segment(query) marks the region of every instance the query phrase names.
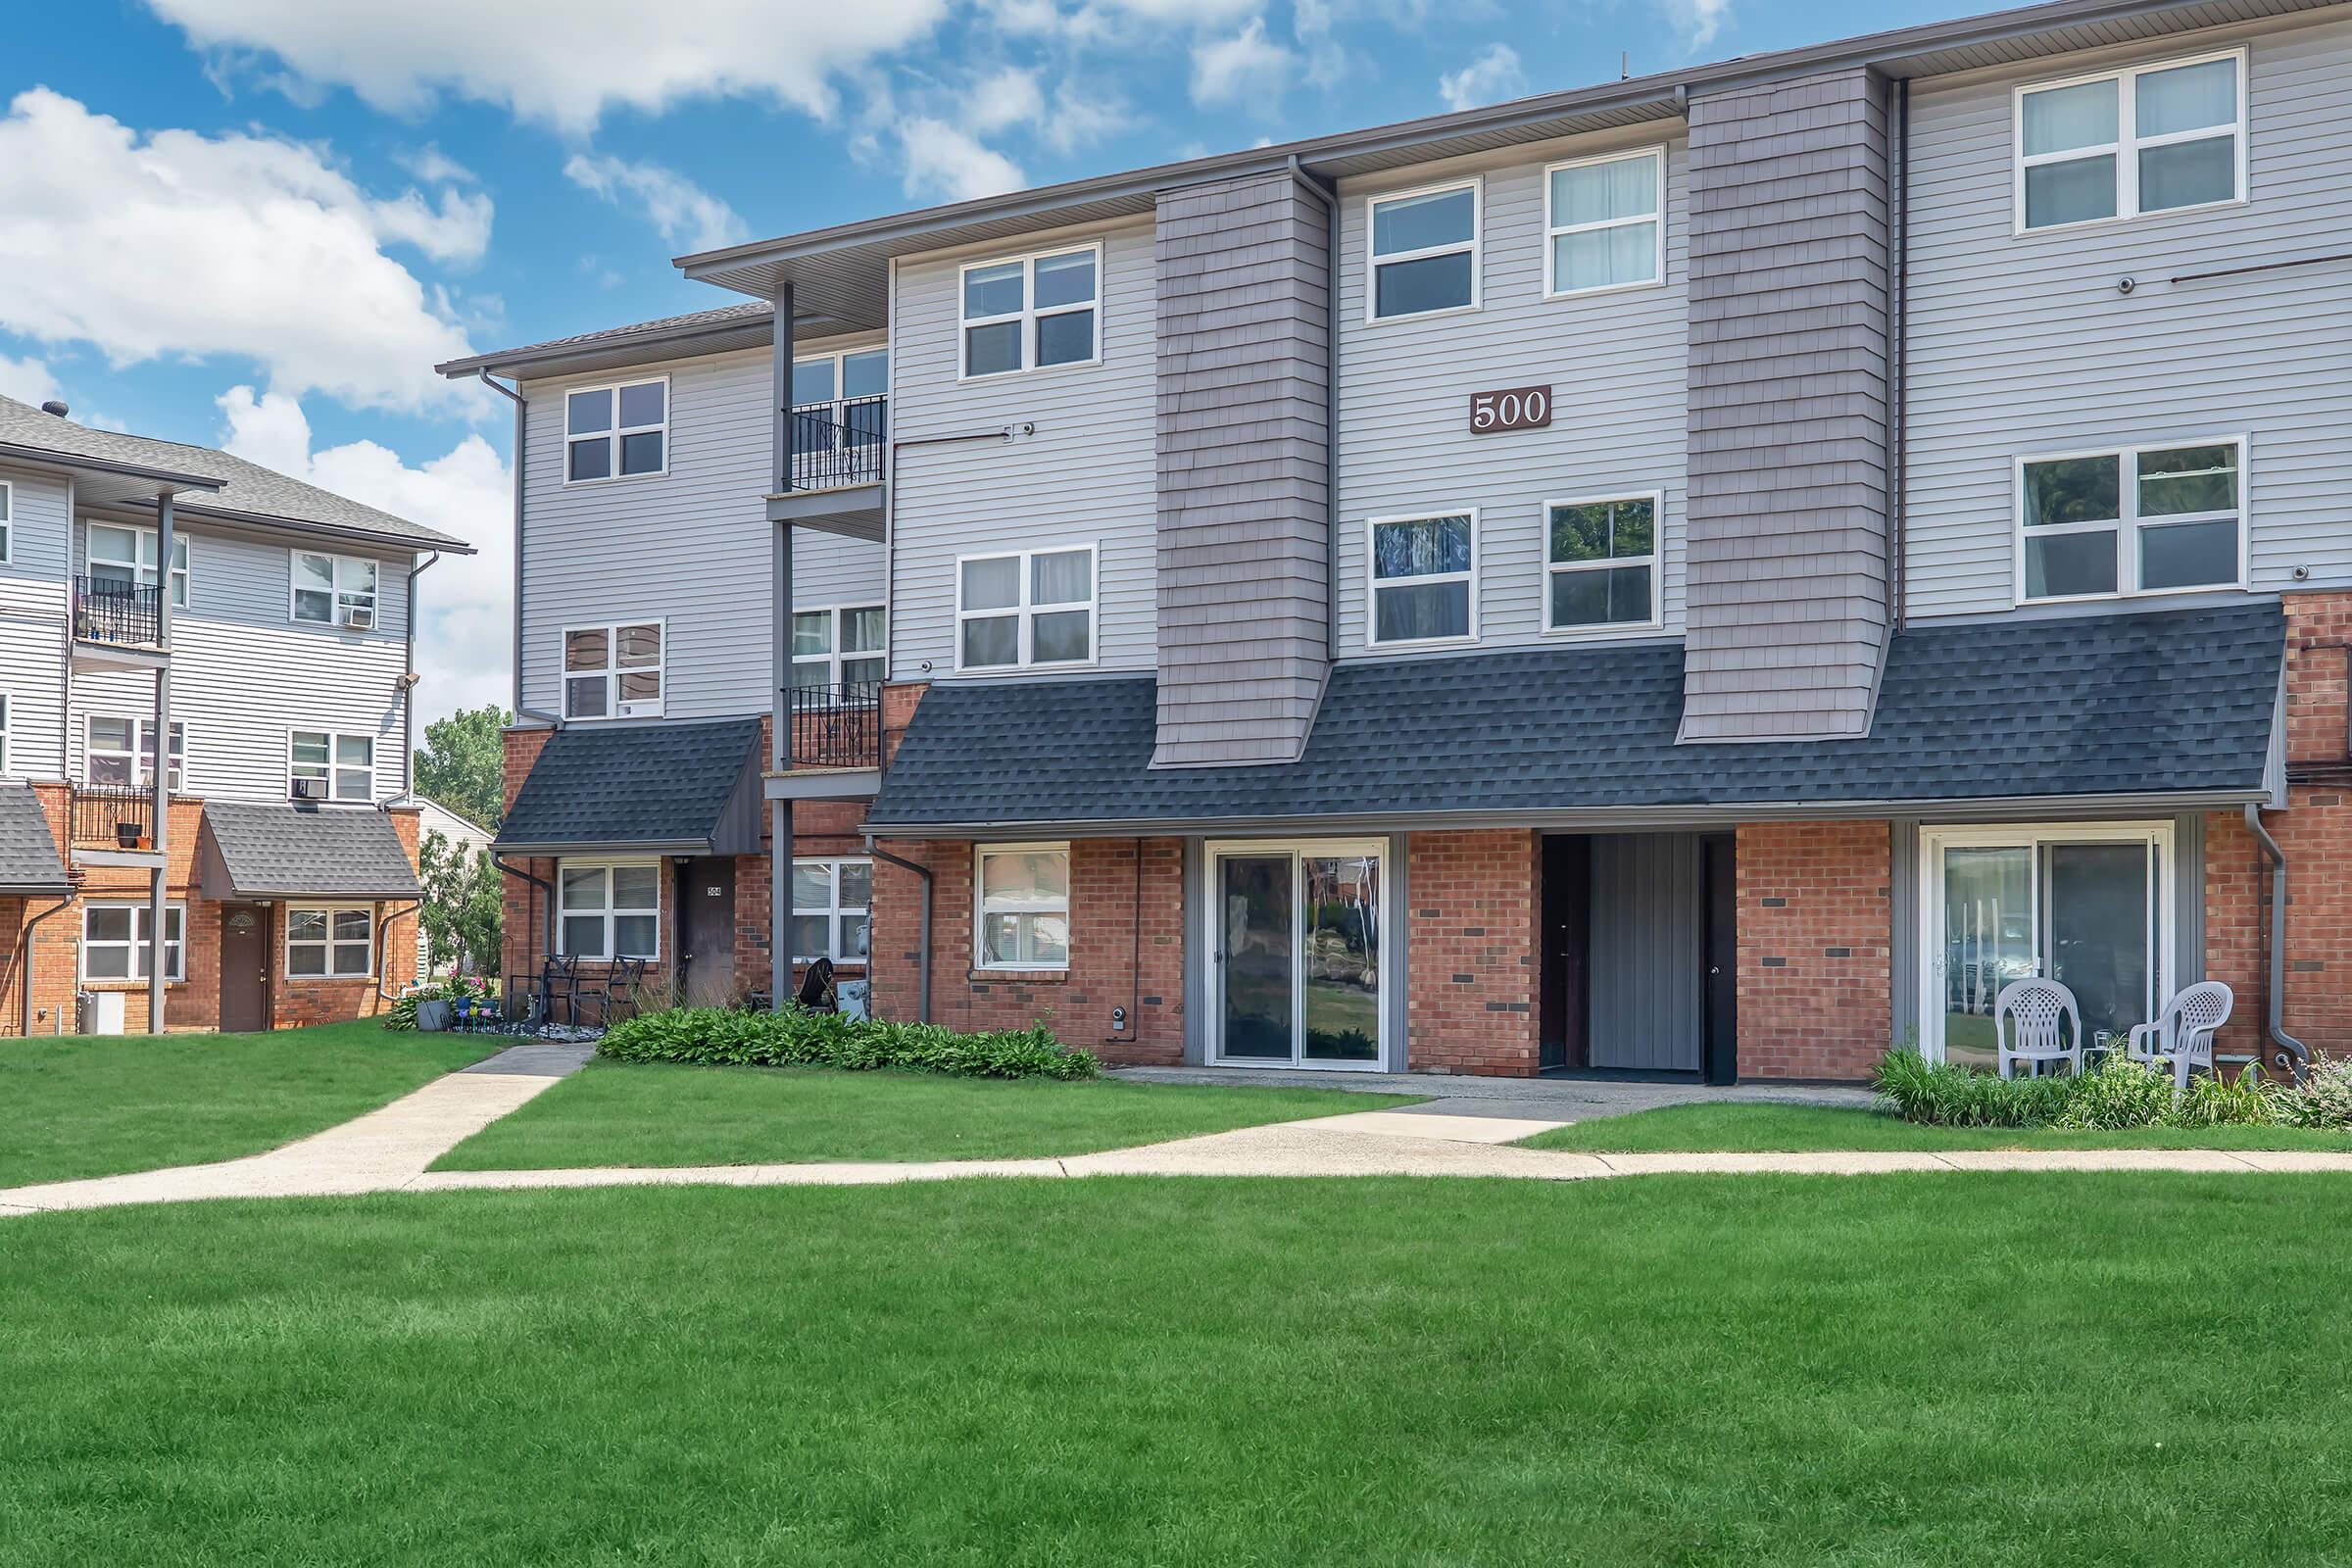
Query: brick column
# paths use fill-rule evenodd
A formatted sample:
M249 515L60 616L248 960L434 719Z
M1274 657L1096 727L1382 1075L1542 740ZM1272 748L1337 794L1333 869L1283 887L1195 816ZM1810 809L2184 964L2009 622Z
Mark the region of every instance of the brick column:
M1740 1078L1863 1079L1893 1042L1891 1016L1891 834L1886 822L1741 824L1737 833L1738 1068Z
M1529 1076L1539 1071L1537 987L1538 837L1530 830L1414 832L1407 839L1407 1061L1412 1069Z

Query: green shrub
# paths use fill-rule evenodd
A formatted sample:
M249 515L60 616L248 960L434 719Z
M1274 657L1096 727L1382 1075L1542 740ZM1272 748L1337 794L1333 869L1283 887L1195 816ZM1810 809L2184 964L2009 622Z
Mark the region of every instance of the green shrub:
M489 981L471 981L461 974L438 982L425 982L396 1002L383 1017L383 1026L387 1031L414 1032L416 1027L416 1008L419 1002L428 1000L486 999L492 993Z
M2006 1080L1953 1063L1930 1063L1915 1050L1890 1051L1874 1071L1874 1084L1890 1108L1903 1119L1922 1124L1961 1127L2012 1128L2047 1125L2062 1111L2071 1079L2055 1077L2023 1077Z
M2051 1120L2056 1127L2079 1130L2118 1130L2161 1125L2174 1110L2175 1085L2170 1072L2160 1072L2121 1051L2111 1050L2095 1064L2079 1077L2049 1080L2066 1085L2059 1111Z
M1990 1128L2053 1127L2076 1130L2123 1130L2154 1126L2200 1127L2295 1122L2300 1125L2352 1127L2352 1064L2335 1064L2330 1082L2309 1097L2267 1084L2254 1072L2230 1082L2212 1074L2195 1075L2178 1102L2171 1072L2153 1068L2113 1048L2082 1075L2003 1079L1952 1063L1929 1063L1915 1050L1890 1051L1877 1067L1874 1081L1886 1107L1910 1122L1941 1126Z
M2215 1074L2192 1075L2185 1094L2167 1115L2168 1125L2186 1127L2207 1127L2230 1125L2275 1125L2287 1119L2279 1091L2250 1066L2231 1081Z
M2273 1089L2269 1092L2278 1119L2292 1125L2314 1128L2352 1129L2352 1061L2315 1054L2300 1084Z
M705 1007L653 1012L615 1024L598 1046L599 1054L625 1061L773 1066L805 1065L856 1070L894 1068L970 1077L1080 1079L1098 1076L1102 1064L1091 1052L1065 1049L1043 1028L977 1034L959 1033L940 1025L864 1020L790 1007L774 1013Z

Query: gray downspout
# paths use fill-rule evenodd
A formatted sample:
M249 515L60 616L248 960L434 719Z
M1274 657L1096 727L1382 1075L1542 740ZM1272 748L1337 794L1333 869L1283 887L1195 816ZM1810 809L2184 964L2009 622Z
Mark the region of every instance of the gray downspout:
M1909 467L1907 406L1908 337L1908 225L1910 124L1910 78L1904 77L1895 84L1894 144L1890 173L1894 188L1893 297L1892 385L1890 389L1894 481L1890 510L1890 619L1892 631L1904 630L1907 619L1907 495Z
M918 945L918 992L916 1021L926 1023L930 1021L934 874L929 867L879 849L872 835L868 834L864 840L866 851L874 858L915 873L921 880L920 926ZM870 916L868 973L872 972Z
M781 775L791 769L793 749L792 718L788 690L793 631L793 528L789 518L774 523L771 538L771 655L770 771ZM769 838L771 1010L782 1011L791 998L793 883L795 866L793 802L781 798L769 802ZM786 282L774 300L771 338L772 491L781 495L790 485L792 460L791 383L795 327L795 289Z
M554 950L555 892L550 883L519 867L509 863L504 855L495 851L491 854L493 863L503 874L519 878L545 895L540 948L543 956L553 956Z
M149 1033L158 1037L166 1033L166 1017L169 893L171 776L171 716L172 567L175 546L175 523L172 493L164 489L158 498L158 641L166 655L156 669L152 740L155 747L152 783L154 809L153 849L158 861L151 878ZM189 934L183 929L183 968L187 968L185 945Z
M40 923L71 908L81 895L78 887L71 887L58 904L25 921L21 934L16 967L22 978L22 1036L27 1039L31 1037L34 1012L34 995L32 956L35 930Z
M2249 804L2244 807L2244 819L2271 869L2270 929L2267 982L2267 1036L2277 1049L2264 1062L2275 1074L2291 1079L2299 1078L2312 1057L2308 1046L2286 1031L2283 1024L2287 885L2286 858L2262 820L2260 805Z
M1322 203L1326 217L1327 244L1326 276L1327 315L1326 419L1325 462L1327 549L1326 615L1325 622L1327 663L1337 659L1339 636L1341 531L1339 514L1337 443L1340 385L1340 211L1336 195L1305 173L1296 154L1288 158L1288 170L1295 182Z
M420 914L421 903L417 902L381 917L376 921L375 991L379 999L388 1003L398 1000L385 990L388 955L388 934L391 923L405 915Z
M436 549L419 564L414 559L408 576L403 678L403 789L392 805L406 804L414 797L414 700L419 678L416 670L416 581L421 572L437 563L441 554Z
M477 379L514 404L513 502L514 544L512 651L514 674L513 710L517 718L535 718L561 729L563 721L558 714L525 707L523 700L523 612L525 542L525 455L527 401L519 392L493 379L488 369L477 370Z

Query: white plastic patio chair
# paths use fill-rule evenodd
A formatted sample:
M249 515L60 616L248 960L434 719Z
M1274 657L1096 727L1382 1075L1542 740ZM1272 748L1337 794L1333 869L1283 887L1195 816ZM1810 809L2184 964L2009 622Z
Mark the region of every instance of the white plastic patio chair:
M2231 1016L2234 994L2227 984L2206 981L2183 989L2168 1001L2155 1021L2133 1026L2130 1036L2129 1054L2152 1067L2169 1066L2176 1080L2176 1096L2184 1093L2193 1067L2213 1072L2215 1032Z
M2076 1075L2082 1070L2082 1028L2078 1002L2069 988L2053 980L2035 977L2017 980L2003 987L1996 999L1994 1014L1999 1077L2011 1079L2016 1062L2027 1062L2030 1075L2045 1062L2065 1061ZM2061 1021L2069 1026L2062 1036ZM2014 1037L2008 1024L2015 1021Z

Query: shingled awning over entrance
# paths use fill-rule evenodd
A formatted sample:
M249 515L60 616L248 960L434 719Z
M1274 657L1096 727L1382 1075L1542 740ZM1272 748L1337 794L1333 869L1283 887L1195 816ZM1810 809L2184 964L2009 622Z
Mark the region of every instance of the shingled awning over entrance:
M214 800L205 804L199 846L202 894L209 899L393 898L420 896L420 885L390 815L377 808Z
M567 727L550 736L518 792L492 848L507 855L555 856L604 852L721 856L758 853L760 827L760 753L763 727L757 717L703 722Z

